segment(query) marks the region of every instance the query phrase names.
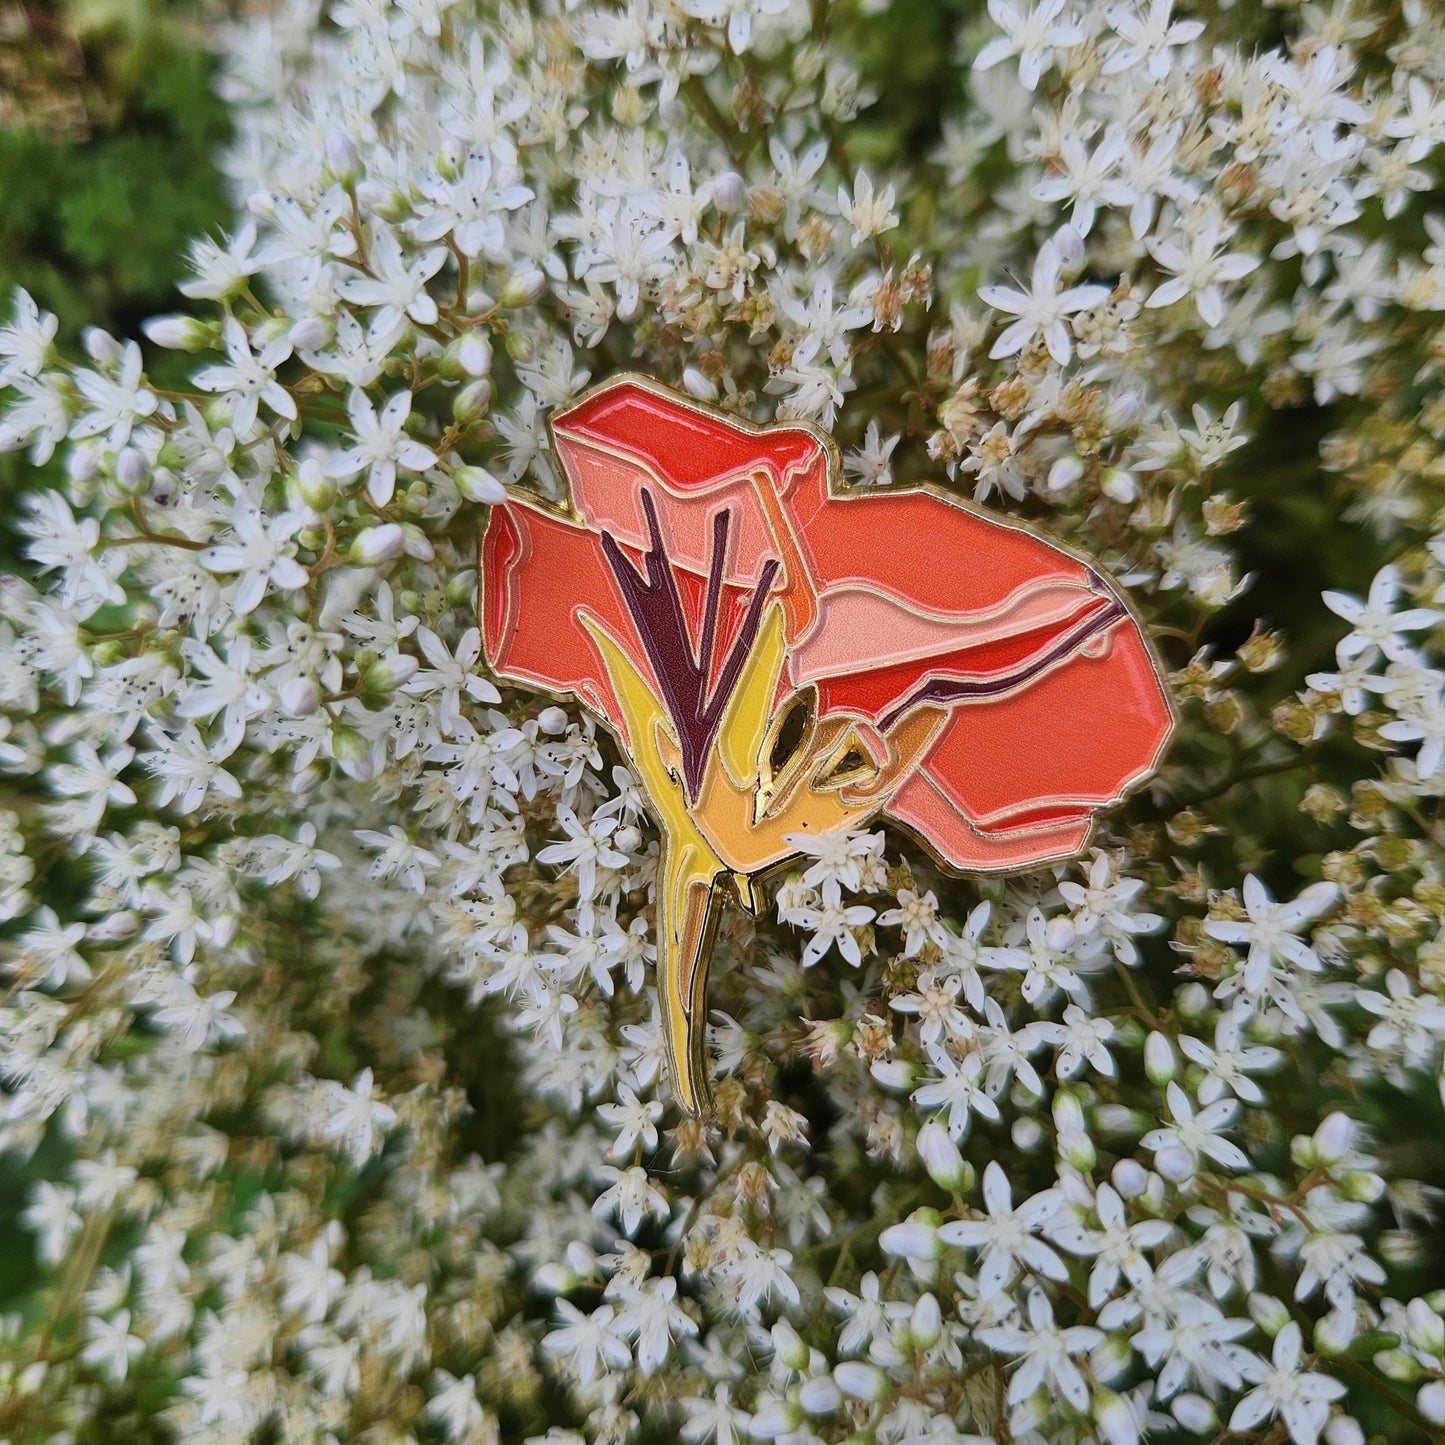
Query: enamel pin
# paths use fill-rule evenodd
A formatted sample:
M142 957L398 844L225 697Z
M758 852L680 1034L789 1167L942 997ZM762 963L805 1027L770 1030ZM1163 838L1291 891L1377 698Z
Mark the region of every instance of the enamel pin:
M838 448L819 428L795 423L758 427L707 408L644 377L625 375L604 383L551 420L552 440L571 487L566 508L518 495L492 508L482 543L481 623L487 660L502 680L575 698L613 730L639 777L662 835L655 913L660 997L674 1092L690 1114L706 1109L705 988L716 916L726 889L745 910L759 909L763 877L799 854L788 837L862 825L881 814L912 834L954 872L1003 873L1067 859L1086 848L1095 817L1152 774L1172 732L1173 709L1158 663L1128 602L1095 566L1046 539L931 487L843 493Z

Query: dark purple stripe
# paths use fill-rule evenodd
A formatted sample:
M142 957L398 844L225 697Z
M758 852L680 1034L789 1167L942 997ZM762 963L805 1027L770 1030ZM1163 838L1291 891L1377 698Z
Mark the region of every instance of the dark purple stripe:
M1107 607L1084 618L1063 635L1046 653L1033 659L1017 670L999 677L974 679L930 678L917 690L882 718L879 725L885 732L907 712L924 703L946 703L993 698L1015 690L1029 682L1084 645L1090 638L1111 627L1126 615L1122 603L1110 598Z
M700 647L693 649L675 576L664 549L656 507L649 490L642 489L640 497L651 544L644 556L645 575L633 565L610 532L600 535L602 549L652 667L678 739L685 784L690 800L696 803L709 757L725 708L759 631L763 609L779 564L772 558L764 565L743 622L710 698L708 688L722 599L722 587L730 525L730 509L715 515Z

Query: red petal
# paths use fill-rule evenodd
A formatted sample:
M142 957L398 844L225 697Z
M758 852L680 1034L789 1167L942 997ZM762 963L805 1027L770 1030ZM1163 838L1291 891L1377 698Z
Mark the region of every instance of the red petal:
M1093 811L1118 801L1155 768L1172 726L1171 708L1147 647L1133 622L1117 630L1105 657L1079 656L1019 692L997 700L960 704L924 763L891 800L885 811L920 834L947 861L960 868L1001 869L1043 862L1072 853L1083 844Z
M554 419L553 432L559 456L570 480L574 506L587 524L640 551L648 546L648 534L638 495L645 486L654 496L668 556L674 565L706 575L711 557L713 516L723 508L732 512L725 578L734 585L754 585L765 562L779 552L757 484L780 491L798 471L826 471L826 451L816 435L803 427L758 428L722 420L626 378L599 391Z
M621 718L599 653L577 618L583 607L618 639L648 677L646 660L637 648L631 622L595 534L525 504L510 502L492 507L481 550L483 645L489 663L500 675L547 691L572 694L619 727Z

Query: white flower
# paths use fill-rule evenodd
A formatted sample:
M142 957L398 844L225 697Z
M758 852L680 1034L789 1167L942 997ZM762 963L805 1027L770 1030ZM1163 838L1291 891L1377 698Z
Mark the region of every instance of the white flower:
M973 70L984 71L1012 56L1019 57L1018 79L1027 91L1034 91L1043 72L1053 61L1055 50L1079 44L1086 38L1080 26L1059 22L1058 18L1064 9L1065 0L1040 0L1028 11L1022 12L1009 0L988 0L988 14L1005 34L986 43L973 62Z
M435 452L405 434L405 424L411 413L413 400L411 392L404 390L391 395L378 415L370 399L361 390L352 390L347 401L347 409L356 445L332 457L325 465L326 475L346 480L366 469L366 494L377 507L384 507L392 498L398 466L415 473L439 463Z
M972 1113L996 1122L1000 1117L998 1107L982 1085L983 1060L979 1052L970 1052L960 1059L942 1046L930 1046L928 1053L932 1071L938 1076L919 1086L912 1094L913 1101L923 1108L947 1109L946 1126L954 1140L959 1140L967 1133Z
M463 255L473 259L482 254L500 262L506 255L502 214L515 210L534 198L534 191L518 182L516 172L510 167L500 169L494 177L492 161L485 151L472 151L466 158L459 175L449 180L436 175L421 182L418 188L431 204L411 229L417 240L431 243L449 234Z
M223 575L239 574L239 583L230 602L238 616L253 612L264 597L268 583L283 591L294 591L306 586L310 579L307 571L294 559L295 545L289 540L305 521L303 514L284 511L267 521L258 507L248 502L238 505L233 514L231 539L208 547L198 555L200 563L210 571Z
M1346 1393L1345 1382L1302 1369L1302 1336L1299 1324L1291 1320L1276 1336L1270 1362L1253 1355L1244 1355L1239 1362L1242 1373L1255 1387L1234 1407L1228 1422L1231 1431L1247 1431L1269 1419L1281 1417L1295 1445L1314 1445L1330 1414L1329 1404Z
M81 1351L81 1359L98 1370L111 1384L119 1384L125 1379L131 1363L145 1352L145 1341L130 1333L131 1313L126 1309L118 1309L110 1319L92 1316L86 1320L86 1342Z
M790 910L786 921L813 934L805 948L802 958L803 967L817 963L835 943L844 959L855 967L861 966L862 955L856 932L870 923L875 916L875 910L865 905L847 905L843 903L837 880L830 879L824 883L818 905Z
M728 48L735 54L745 54L750 44L752 20L757 16L769 16L783 14L788 9L790 0L682 0L685 13L714 26L726 26Z
M12 297L12 322L0 327L0 386L12 386L20 377L33 379L39 376L47 360L58 329L58 318L51 313L41 312L30 294L17 286Z
M1031 1397L1039 1389L1045 1387L1056 1391L1073 1410L1085 1412L1089 1399L1089 1388L1073 1357L1087 1352L1104 1342L1104 1331L1088 1326L1057 1327L1052 1308L1044 1292L1036 1286L1029 1291L1027 1303L1027 1324L997 1326L977 1331L978 1341L997 1353L1015 1357L1020 1361L1009 1382L1008 1403L1016 1404Z
M1062 135L1060 141L1061 173L1051 173L1033 187L1031 194L1038 199L1053 202L1071 199L1074 204L1068 222L1080 237L1086 237L1092 228L1098 206L1119 207L1132 206L1138 198L1136 190L1118 173L1129 149L1129 137L1121 126L1108 127L1093 151L1086 149L1083 138L1071 132Z
M1398 573L1392 565L1380 569L1374 578L1365 602L1340 591L1326 591L1323 596L1326 606L1351 625L1351 631L1337 643L1337 654L1342 664L1358 660L1367 665L1382 654L1389 661L1408 662L1415 660L1415 652L1400 634L1428 629L1441 621L1445 614L1433 608L1415 608L1397 612L1393 609L1401 588Z
M889 231L898 224L899 216L892 210L896 200L894 188L889 184L875 194L872 180L865 171L860 171L856 178L851 196L845 187L840 186L836 195L839 215L853 227L851 243L855 248L870 237Z
M641 1100L627 1084L619 1083L617 1087L618 1103L600 1105L598 1115L617 1131L617 1137L608 1152L612 1158L621 1158L628 1154L639 1141L646 1150L655 1149L658 1142L657 1123L662 1116L664 1106L657 1100Z
M1242 890L1247 920L1208 918L1202 927L1209 936L1225 942L1250 946L1244 969L1244 988L1253 994L1263 988L1275 959L1283 959L1297 967L1318 973L1323 966L1313 948L1296 936L1304 926L1329 908L1338 896L1339 889L1329 882L1309 885L1294 902L1275 903L1257 877L1247 874Z
M129 439L133 428L139 421L156 413L160 403L155 393L143 385L143 359L139 346L131 340L120 351L120 363L114 379L97 370L79 369L75 374L75 384L88 404L70 428L70 436L85 439L105 432L107 444L114 449L122 448Z
M542 1349L546 1354L564 1361L569 1377L579 1385L590 1385L607 1367L618 1368L631 1362L631 1349L614 1327L615 1311L611 1305L603 1304L586 1314L566 1300L555 1301L556 1312L562 1323L542 1338Z
M229 363L203 367L194 377L195 385L203 390L220 394L232 429L240 436L248 436L255 426L259 405L263 400L279 417L294 421L298 414L295 400L275 378L274 372L291 353L291 342L283 336L265 343L259 353L253 350L252 339L236 318L228 316L221 330Z
M425 1410L426 1416L438 1425L449 1441L464 1442L475 1437L486 1423L486 1412L477 1397L477 1382L474 1375L468 1374L459 1378L439 1369L434 1372L429 1382L431 1392Z
M846 453L844 460L844 472L861 485L887 486L892 482L891 457L901 438L901 432L882 438L877 420L870 420L866 429L863 447Z
M440 270L448 254L444 247L430 248L408 261L392 228L379 224L374 229L367 261L367 274L347 275L337 285L344 298L361 306L378 308L369 328L369 340L375 345L390 346L398 338L408 318L420 326L434 325L439 315L437 303L426 291L426 282Z
M1229 1126L1239 1107L1234 1098L1220 1099L1196 1112L1188 1097L1178 1085L1172 1082L1167 1085L1166 1099L1173 1123L1146 1133L1140 1141L1142 1146L1156 1153L1156 1166L1167 1178L1182 1179L1190 1177L1197 1167L1201 1156L1225 1167L1238 1170L1249 1167L1249 1159L1238 1146L1220 1136L1220 1131Z
M323 1115L319 1122L319 1133L323 1139L333 1139L358 1169L383 1148L386 1131L395 1124L397 1116L391 1107L373 1096L373 1074L369 1066L356 1075L349 1087L333 1080L322 1080L319 1085Z
M44 572L59 570L63 575L61 598L64 605L87 617L104 603L120 604L126 600L126 592L115 579L124 564L118 553L100 553L100 526L93 518L76 519L60 492L48 490L28 494L23 501L29 514L20 525L31 538L25 553Z
M949 1221L938 1228L938 1238L948 1245L971 1247L980 1253L976 1272L980 1297L989 1300L1011 1287L1021 1269L1056 1281L1067 1278L1067 1270L1059 1254L1035 1235L1044 1230L1063 1202L1059 1191L1051 1189L1032 1195L1015 1209L1007 1177L996 1161L990 1161L984 1172L983 1193L987 1213L983 1218Z
M246 288L249 279L262 265L261 258L252 254L257 238L257 227L248 220L241 225L228 242L219 242L204 238L192 241L187 258L188 267L198 276L196 280L181 283L178 289L189 298L223 300L233 298Z
M1117 47L1104 65L1105 74L1123 74L1143 63L1151 80L1162 81L1168 75L1173 61L1170 49L1188 44L1205 32L1205 23L1200 20L1171 20L1172 0L1148 0L1147 11L1140 13L1120 5L1110 6L1106 12L1109 23L1124 43Z
M1028 291L996 285L981 286L977 293L986 304L1018 317L996 339L989 354L994 360L1017 354L1037 338L1043 340L1052 359L1061 366L1068 364L1072 349L1065 317L1099 304L1109 296L1109 287L1091 283L1059 290L1063 264L1057 241L1052 237L1039 247Z
M1195 214L1181 217L1179 229L1187 238L1187 244L1182 246L1172 241L1150 238L1145 244L1158 265L1173 276L1150 294L1145 304L1151 308L1163 307L1192 296L1199 315L1208 326L1218 326L1224 320L1224 296L1220 284L1237 280L1255 270L1260 264L1259 259L1241 252L1228 252L1221 249L1232 236L1232 228L1227 226L1218 212L1211 207Z
M609 841L619 825L616 817L593 817L584 823L569 806L559 805L556 818L567 836L565 840L550 844L537 852L537 861L545 864L562 866L577 875L579 896L589 901L596 894L598 868L617 870L626 868L629 859Z
M462 722L461 699L463 695L476 702L499 703L500 695L492 684L473 670L481 654L481 634L478 628L469 628L458 641L454 652L449 652L435 632L424 626L416 630L417 642L430 667L419 670L403 688L407 694L430 698L437 694L437 720L442 730L449 733L458 731Z

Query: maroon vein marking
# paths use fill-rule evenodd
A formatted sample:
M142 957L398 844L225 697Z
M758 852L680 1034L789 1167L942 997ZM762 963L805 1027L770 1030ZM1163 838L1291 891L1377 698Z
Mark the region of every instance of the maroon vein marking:
M603 530L600 536L602 549L655 674L678 739L685 784L690 801L697 801L710 751L720 728L723 711L737 683L761 624L762 611L780 563L772 558L764 564L745 617L710 695L707 688L713 664L731 515L730 508L715 514L701 637L696 652L690 638L674 574L665 552L655 505L648 489L639 493L651 544L644 556L645 575L634 566L611 534Z
M1043 653L1011 672L998 677L965 679L931 677L880 720L880 728L886 731L908 711L926 702L945 703L994 698L1018 689L1048 670L1080 648L1093 637L1109 629L1126 615L1123 604L1110 597L1105 606L1090 613L1064 633Z

